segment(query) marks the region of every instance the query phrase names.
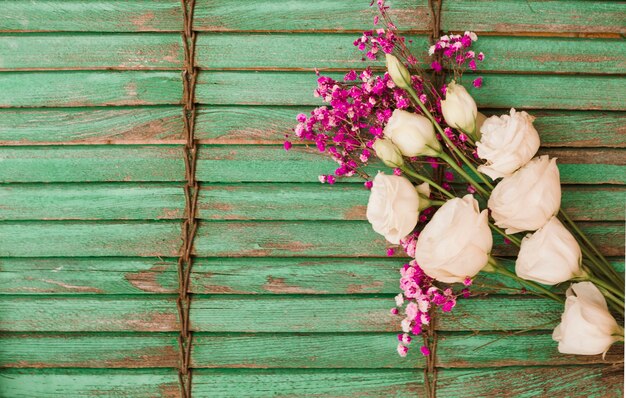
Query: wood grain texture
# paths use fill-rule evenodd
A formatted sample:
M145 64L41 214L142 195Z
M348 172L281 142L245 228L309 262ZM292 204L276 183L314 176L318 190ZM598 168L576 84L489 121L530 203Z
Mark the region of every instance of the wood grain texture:
M183 55L181 34L89 34L59 33L57 34L5 34L0 36L0 70L39 70L52 69L75 70L83 69L87 70L106 69L128 70L147 69L163 69L178 70L182 69Z
M240 257L244 256L262 257L266 256L289 257L325 256L338 257L379 257L386 256L386 247L391 245L384 238L373 231L370 224L364 221L319 221L315 222L297 221L273 221L245 222L234 221L230 222L206 222L201 224L196 236L195 245L196 253L201 256L229 256ZM623 254L624 244L624 228L621 222L615 223L579 223L578 225L606 256L619 256ZM494 247L493 251L495 255L513 255L517 252L512 245L504 245L500 236L494 235ZM15 249L15 254L20 253L19 249ZM399 249L397 255L402 255Z
M192 330L197 331L251 333L295 333L398 332L401 317L391 315L389 310L396 305L391 294L385 297L340 295L336 296L293 295L289 296L264 295L255 297L218 295L204 296L198 295L194 299L190 317ZM105 296L101 297L85 296L0 296L0 331L15 332L174 332L179 330L174 294L157 296ZM528 296L511 296L496 295L459 300L453 312L443 314L439 319L436 326L440 331L516 331L529 329L552 330L560 320L562 305L550 300Z
M191 275L190 292L198 294L234 294L257 295L314 294L323 295L398 294L399 269L409 258L363 258L359 259L321 258L196 258ZM176 258L106 258L3 258L0 262L0 294L11 295L68 295L103 294L112 295L175 294L178 288ZM474 281L471 291L477 294L521 294L521 287L518 283L494 274L482 273ZM624 261L620 258L610 259L616 271L624 273ZM503 264L513 270L515 264L509 259L503 259ZM564 291L566 285L557 290Z
M59 31L75 32L79 31L94 32L123 32L182 31L182 11L178 0L134 0L129 2L112 0L34 0L26 2L19 0L4 0L3 5L3 17L0 23L0 31L36 32Z
M116 181L133 182L178 182L184 180L184 163L182 159L182 145L121 146L22 146L0 147L0 182L112 182ZM229 146L201 146L198 153L197 180L204 182L229 183L234 182L316 182L320 174L333 173L337 166L329 157L320 155L317 149L298 146L287 152L280 146L233 145ZM624 157L622 149L596 149L583 152L570 149L547 149L539 152L558 158L562 184L626 184ZM380 170L388 170L382 165L373 163L364 170L373 176ZM345 181L357 182L363 180L353 176Z
M0 87L4 87L0 92L0 108L17 107L68 107L122 105L143 105L180 104L182 96L182 85L180 72L147 71L54 71L52 72L14 72L0 73Z
M481 89L469 88L479 107L507 108L514 107L530 109L574 109L597 110L624 110L626 101L626 82L619 77L611 76L527 75L501 74L484 74L484 85ZM321 100L311 95L316 85L316 77L314 73L300 72L264 72L230 71L199 74L196 95L199 103L218 105L321 105ZM336 79L343 78L343 74L325 73Z
M469 391L479 391L486 396L512 396L524 398L533 397L559 396L612 397L623 397L623 370L623 366L595 366L575 367L571 366L553 367L539 367L490 369L442 370L438 372L437 397L455 398Z
M241 106L208 106L199 108L196 123L196 135L201 141L219 144L269 143L282 144L287 134L291 136L296 123L296 115L300 113L309 114L313 107ZM547 147L626 147L626 112L574 111L536 110L529 112L537 117L534 124L541 136L542 146ZM507 112L500 110L481 109L486 115L498 115Z
M0 335L0 366L7 368L176 368L179 357L177 339L175 333L90 334L71 333L67 334L34 334L6 333Z
M0 396L19 398L29 398L33 397L54 398L61 396L74 397L97 398L176 398L180 396L178 376L176 369L122 370L100 370L88 371L84 370L40 369L3 369L0 373Z
M46 257L99 256L143 256L148 257L177 256L181 244L180 229L180 222L173 221L163 222L84 222L28 222L0 223L0 234L3 238L0 242L0 257Z
M354 40L360 36L356 34L320 34L233 33L229 34L199 34L196 50L197 62L202 68L215 69L247 69L264 70L287 69L363 69L367 66L374 66L385 70L385 61L383 56L378 62L365 61L364 52L359 51L353 44ZM626 44L623 40L600 39L485 36L480 38L472 49L486 54L485 61L479 63L478 73L492 72L496 71L501 72L609 74L621 73L626 66ZM409 35L408 48L420 59L428 59L427 52L429 46L427 36Z
M10 109L0 109L0 145L10 145L83 144L110 144L121 143L125 144L174 142L182 143L183 124L181 107L173 106L148 106L143 107L88 108Z
M477 1L466 0L444 5L442 12L442 29L460 31L471 30L493 32L578 32L582 33L595 32L612 33L625 31L620 16L624 11L622 4L609 1L590 2L575 0L564 3L555 0L538 2L522 3L512 0L494 2L485 0ZM196 12L196 29L214 31L354 31L373 28L372 20L375 10L369 10L363 2L326 0L313 2L274 2L270 0L250 2L243 0L232 0L216 2L209 0L199 0ZM394 20L402 30L429 30L430 15L426 1L396 0L389 3Z
M171 220L183 218L184 194L181 184L149 183L95 183L85 184L73 183L51 184L19 183L0 186L0 220L12 221L25 220ZM317 183L250 183L246 184L209 184L202 186L199 195L199 207L198 218L210 220L366 220L366 209L369 193L360 183L350 184L324 185ZM621 211L626 198L626 189L619 186L563 186L562 206L574 220L593 221L624 221L624 215ZM466 188L459 186L456 191L461 192Z

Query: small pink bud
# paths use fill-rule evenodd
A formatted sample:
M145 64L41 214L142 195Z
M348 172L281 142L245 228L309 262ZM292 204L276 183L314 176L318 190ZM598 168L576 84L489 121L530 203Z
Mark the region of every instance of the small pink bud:
M293 144L289 141L285 141L284 144L284 149L287 150L291 149L292 145Z
M429 356L430 355L430 351L428 347L426 346L422 346L420 349L422 354L425 356Z
M390 311L391 314L393 315L397 315L399 312L397 308L392 308Z
M394 248L388 248L387 251L387 256L393 256L395 252Z

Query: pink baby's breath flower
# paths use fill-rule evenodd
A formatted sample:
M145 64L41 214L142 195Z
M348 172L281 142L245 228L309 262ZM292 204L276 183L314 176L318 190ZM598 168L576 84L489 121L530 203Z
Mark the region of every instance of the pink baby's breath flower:
M387 256L392 256L396 253L395 252L394 248L388 248L387 251Z
M470 277L466 277L463 282L463 285L466 286L471 286L473 281L472 280Z
M403 305L404 301L404 296L400 293L393 298L395 298L396 306L400 307L401 306Z
M410 344L412 340L412 339L409 334L405 333L401 335L401 337L400 341L406 344Z
M364 184L365 188L369 190L371 189L373 185L373 181L366 181Z
M482 87L483 81L483 77L479 77L475 79L474 79L472 83L474 87L478 88Z
M467 187L467 191L471 194L475 194L477 192L475 188L471 185L468 185Z
M287 150L291 149L292 145L293 144L289 141L285 141L283 145L284 145L284 149Z
M431 63L431 67L434 71L438 72L442 71L442 66L438 61L434 61Z
M398 315L399 311L398 308L392 308L390 311L391 314L394 315Z
M393 173L393 174L397 176L401 176L402 174L402 170L398 168L394 168Z
M401 343L399 343L397 347L397 350L398 354L402 357L406 357L407 355L408 349L409 348Z
M420 348L421 354L425 356L429 356L430 354L430 350L427 346L423 346Z

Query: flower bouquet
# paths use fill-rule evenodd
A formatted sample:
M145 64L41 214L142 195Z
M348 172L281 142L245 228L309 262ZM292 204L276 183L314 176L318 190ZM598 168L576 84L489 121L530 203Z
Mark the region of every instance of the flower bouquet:
M525 112L512 109L505 115L488 117L478 112L476 103L462 84L463 73L468 69L473 73L486 55L471 50L478 36L471 32L442 36L428 49L429 56L421 60L407 49L407 39L401 36L390 18L384 0L377 0L379 15L373 22L381 28L365 32L353 43L371 60L386 58L386 72L378 75L369 67L360 72L350 70L341 81L319 75L314 95L328 104L313 110L310 115L298 114L295 136L302 141L315 144L320 152L330 155L339 165L334 173L320 176L321 183L335 184L336 179L358 175L365 179L365 188L371 190L366 216L375 231L392 244L400 246L412 260L401 268L400 289L392 313L401 316L398 353L405 357L412 339L424 332L434 310L452 311L458 299L470 296L473 279L480 273L495 273L519 285L524 292L555 300L564 305L561 323L554 329L553 336L561 353L587 355L604 354L615 342L624 340L623 329L616 320L624 317L624 279L562 209L560 177L555 158L536 156L541 139L533 125L534 117ZM492 254L493 234L501 235L506 243L519 248L513 269ZM376 157L391 169L373 176L367 173ZM478 88L482 86L483 79L475 75L471 83ZM420 348L424 355L429 356L428 345ZM559 286L570 284L564 296ZM291 141L285 141L285 149L291 148Z

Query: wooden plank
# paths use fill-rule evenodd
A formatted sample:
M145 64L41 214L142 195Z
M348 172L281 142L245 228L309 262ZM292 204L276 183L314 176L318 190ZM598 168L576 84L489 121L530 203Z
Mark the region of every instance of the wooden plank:
M313 107L236 106L208 106L199 108L196 123L196 136L204 143L227 144L266 143L282 144L287 134L291 136L296 123L296 115L300 113L309 114ZM626 147L626 113L620 112L585 111L559 111L538 109L529 112L537 117L534 124L541 135L542 145L546 147ZM506 111L498 110L480 109L487 115L500 114Z
M229 335L195 334L192 358L193 366L199 368L403 368L423 368L427 363L419 348L421 341L416 341L406 358L399 358L396 349L398 342L395 334L286 334L247 334ZM463 367L483 367L582 364L620 362L624 348L615 346L604 360L601 356L577 356L560 354L550 333L511 335L480 333L475 335L461 334L439 334L437 348L437 366L458 368Z
M597 32L606 33L625 32L621 15L625 12L622 4L609 1L590 2L575 0L565 3L553 0L528 4L510 0L503 0L496 3L486 0L477 1L465 0L443 5L442 16L442 27L444 31L450 30L461 31L469 30L495 32L582 32L586 33ZM206 0L199 0L195 15L195 28L199 30L218 31L355 31L373 28L372 19L375 13L367 8L367 2L351 1L340 2L329 0L310 2L275 2L268 0L249 2L242 0L230 0L217 3ZM427 1L398 0L389 3L393 19L401 29L428 31L430 18Z
M479 107L508 108L512 107L532 109L540 108L549 109L620 110L624 110L626 101L626 82L619 77L609 76L533 75L498 74L484 74L484 85L481 89L469 88ZM300 72L270 72L224 71L201 73L198 78L196 96L200 103L216 105L321 105L322 101L311 94L316 86L316 77L314 73ZM343 74L329 73L325 74L337 79L343 78Z
M182 85L180 72L149 71L55 71L53 72L9 72L0 74L0 87L4 87L0 94L0 108L15 107L67 107L121 105L143 105L180 104L182 96Z
M88 34L60 33L58 34L5 34L0 37L0 70L47 70L52 69L75 70L85 69L89 70L106 69L124 70L151 69L181 70L183 58L182 40L180 34Z
M26 334L5 333L0 335L0 366L7 368L174 368L178 366L179 354L178 343L176 334L157 333L143 334L138 333L126 334Z
M368 60L364 63L364 54L352 44L358 36L354 34L322 34L230 33L228 34L199 35L196 47L197 61L202 68L217 69L249 69L274 70L279 69L296 70L363 69L367 66L385 67L384 56L380 61L374 62ZM574 73L620 74L626 67L626 43L622 40L531 37L482 36L476 43L475 52L484 52L487 56L479 66L479 73L491 72ZM408 48L420 59L425 59L429 45L427 36L409 35Z
M330 333L357 332L399 332L400 317L390 315L389 311L395 304L391 297L373 298L346 296L259 296L243 302L241 297L231 296L213 296L206 299L197 298L194 302L191 314L192 328L199 331L252 333L287 332L301 333L316 332ZM553 301L526 296L491 296L487 298L475 298L459 300L454 310L441 316L437 323L437 329L444 331L485 331L489 330L506 331L531 329L550 330L559 322L562 310L562 305Z
M153 297L99 297L79 296L73 297L35 296L9 297L5 296L0 299L0 312L3 316L0 320L0 331L21 332L91 332L96 331L119 332L124 331L147 332L174 332L179 330L175 298L171 296Z
M21 184L3 185L0 189L0 220L143 220L182 219L184 211L184 191L179 184L106 184L95 183L91 184Z
M177 256L181 243L181 237L180 233L181 223L176 221L148 222L49 222L6 222L0 224L0 257L24 257L121 256L137 256L150 257Z
M147 182L184 181L184 165L181 146L103 146L65 146L0 147L0 160L3 166L0 170L0 182ZM323 156L317 149L298 146L287 152L280 146L260 146L239 145L235 146L201 146L198 154L197 179L203 182L229 183L234 182L317 182L320 174L333 173L337 166L328 156ZM559 158L562 184L626 184L626 175L624 171L624 157L621 149L596 149L583 152L571 149L555 149L540 151ZM385 170L384 166L373 162L365 171L374 176L378 170ZM360 182L361 178L353 177L346 181Z
M253 184L204 185L201 189L199 197L199 218L213 220L366 220L366 209L369 196L369 192L361 183L332 185L315 183L307 184L298 183L270 184L257 183ZM563 186L562 206L572 218L577 220L598 221L624 221L623 204L626 200L626 187L570 186ZM0 219L3 213L0 208Z
M49 370L35 369L2 369L0 373L0 396L19 398L41 397L43 398L64 396L71 397L100 398L178 398L180 394L178 377L176 369L164 370L155 369L145 370L96 370L90 371L53 369Z
M330 258L196 258L192 269L190 291L197 294L237 294L254 295L317 294L321 295L340 294L372 294L378 293L394 295L398 293L399 269L409 258L348 259ZM175 294L178 290L176 259L124 258L3 258L0 270L0 294L64 294L160 294L164 293ZM474 294L520 294L522 285L498 275L483 273L475 279L471 289ZM610 259L617 272L624 272L623 258ZM502 262L513 270L512 260ZM567 287L562 285L561 292Z
M207 222L201 224L195 239L195 248L198 255L203 256L248 257L262 257L266 256L289 257L327 256L338 257L381 257L386 255L386 247L391 245L384 238L373 231L370 224L364 221L319 221L315 222L297 221L271 221L245 222L234 221L230 222ZM622 223L578 223L580 227L606 256L619 256L623 254L624 244L624 229ZM503 244L500 236L494 235L494 254L499 256L516 254L514 246ZM403 254L398 251L397 255Z
M0 23L0 31L22 31L34 32L63 31L74 32L78 31L97 32L139 32L162 31L181 31L183 18L180 2L175 0L135 0L131 2L111 0L33 0L26 2L19 0L3 0L3 17Z
M401 317L390 315L390 309L396 305L392 295L380 297L373 296L329 295L325 296L303 295L259 295L252 299L246 295L197 295L194 299L191 311L191 329L198 332L243 333L308 333L399 332ZM175 296L82 296L0 296L0 332L174 332L179 330ZM492 331L551 330L559 323L563 305L551 300L525 295L494 295L460 299L452 312L441 314L436 323L437 331Z
M57 146L48 147L36 146L34 147L0 147L0 161L3 165L0 169L0 181L5 182L98 182L119 181L132 182L155 181L184 181L184 166L182 146L85 146L73 146L69 147Z
M333 174L338 165L330 157L320 153L316 148L294 147L286 152L282 146L239 146L203 146L198 153L197 177L199 181L224 183L228 182L317 182L319 174ZM626 184L626 175L624 171L624 156L620 149L597 149L583 152L569 149L550 149L540 152L559 158L559 166L561 173L561 183L566 184ZM380 163L373 163L364 170L373 177L379 170L391 171ZM357 177L352 177L344 181L363 181Z
M437 396L453 398L465 395L469 391L480 391L481 395L488 396L513 396L523 398L545 396L566 396L605 397L623 397L623 366L604 366L600 366L525 367L494 369L453 370L443 369L438 372Z
M144 107L19 109L0 109L0 145L103 144L182 144L182 114L180 106ZM232 106L201 106L198 110L195 135L200 143L215 144L281 144L294 127L296 115L300 113L308 114L312 107ZM537 117L534 124L540 133L543 147L626 147L626 113L599 111L554 111L537 109L529 112ZM502 110L480 110L487 114L502 114Z
M0 145L41 145L62 143L66 145L71 144L112 144L121 143L125 144L174 143L183 143L183 124L181 107L173 106L148 107L82 108L34 109L0 109Z
M375 397L407 397L425 396L422 371L381 369L373 370L356 369L336 370L325 369L305 370L283 370L233 369L205 370L194 371L193 380L193 394L202 397L220 397L243 396L252 398L287 397L327 397L346 398L370 396Z
M442 9L442 30L463 31L467 30L510 33L516 32L553 33L563 32L586 33L626 33L626 27L623 22L623 16L626 11L623 3L608 1L599 1L569 0L565 2L556 0L525 2L521 2L514 0L500 0L496 2L488 0L462 0L443 4Z

